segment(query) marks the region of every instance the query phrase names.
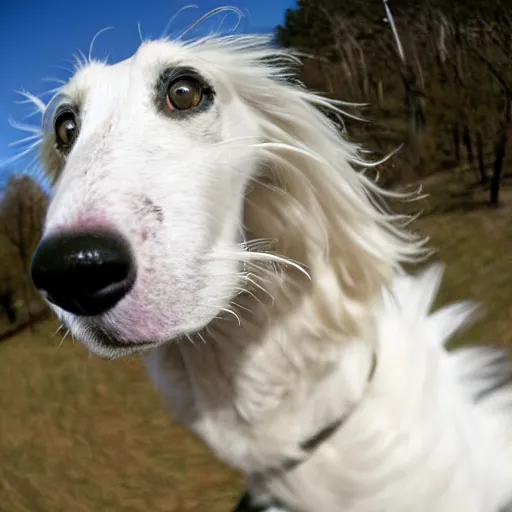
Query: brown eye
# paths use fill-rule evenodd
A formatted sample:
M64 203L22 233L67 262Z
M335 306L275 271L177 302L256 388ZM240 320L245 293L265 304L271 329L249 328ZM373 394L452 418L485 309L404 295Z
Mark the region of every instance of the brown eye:
M70 111L66 111L57 116L55 123L55 130L57 145L62 149L70 149L77 137L78 133L78 127L76 117L74 113Z
M166 104L169 110L187 110L199 106L203 99L203 88L198 82L198 81L192 78L179 78L169 86L166 96Z

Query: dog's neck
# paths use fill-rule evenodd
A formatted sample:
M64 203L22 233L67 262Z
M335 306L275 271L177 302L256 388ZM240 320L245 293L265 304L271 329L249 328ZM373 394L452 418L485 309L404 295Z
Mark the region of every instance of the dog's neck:
M410 510L425 482L433 492L421 494L421 510L438 510L441 496L444 510L481 510L473 499L483 493L493 475L491 462L501 457L488 438L465 391L456 384L437 328L461 324L459 313L451 308L432 317L426 315L434 296L431 274L417 282L407 277L397 282L392 295L373 308L375 336L332 340L303 336L295 328L304 312L299 309L286 321L260 330L228 328L214 332L200 344L166 344L150 353L146 358L150 374L176 418L184 422L202 438L220 458L249 476L251 491L278 499L300 510L338 510L345 508L368 510ZM268 469L304 456L303 442L347 411L351 411L346 423L303 464L289 472L276 474ZM377 353L377 369L370 384L368 378L375 349Z
M358 404L365 390L374 360L375 349L370 335L343 339L343 335L329 339L315 336L307 321L309 304L301 300L300 305L285 315L270 316L262 308L240 326L235 320L223 319L203 333L195 344L185 341L163 346L149 355L147 359L152 377L175 417L189 426L213 449L220 458L244 472L252 473L303 459L308 453L305 443L326 428L340 421Z

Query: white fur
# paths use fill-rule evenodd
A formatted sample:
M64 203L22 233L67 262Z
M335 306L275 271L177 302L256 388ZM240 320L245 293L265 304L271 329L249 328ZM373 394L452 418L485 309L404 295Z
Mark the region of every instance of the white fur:
M221 459L248 475L250 491L257 500L273 495L295 512L423 512L496 512L512 499L512 439L509 388L504 387L479 402L475 397L496 378L481 376L490 352L475 349L449 355L443 343L472 313L467 305L459 305L430 314L441 272L437 267L417 278L405 275L400 263L424 257L423 241L403 230L404 219L385 210L380 199L390 196L354 168L365 165L357 146L341 138L335 125L318 108L338 114L339 105L290 82L287 67L295 62L294 55L270 47L263 37L208 38L187 44L163 40L143 44L134 57L111 67L95 61L82 67L45 110L42 145L44 165L57 182L44 233L109 226L123 233L135 251L139 271L134 290L109 312L91 320L55 309L60 318L91 351L110 358L141 351L140 342L153 342L145 358L150 376L175 417L199 435ZM163 68L177 65L196 68L213 86L217 94L210 110L181 120L167 118L153 106L154 84ZM81 133L67 159L55 152L51 115L64 97L81 107ZM300 465L289 472L268 471L285 460L306 456L299 444L348 411L347 422ZM114 337L124 348L102 345L100 331ZM374 353L378 359L375 374L367 381Z

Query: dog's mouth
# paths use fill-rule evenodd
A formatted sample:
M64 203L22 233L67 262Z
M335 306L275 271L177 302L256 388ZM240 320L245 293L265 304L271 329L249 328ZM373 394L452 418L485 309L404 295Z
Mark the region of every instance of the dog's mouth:
M82 344L92 353L101 357L111 359L116 359L132 355L137 355L142 354L163 343L161 341L137 340L127 340L117 335L114 330L110 330L99 324L79 321L77 324L76 320L69 322L62 318L61 319L70 330L75 338Z
M153 346L157 342L147 341L121 341L101 329L93 328L88 336L93 338L95 342L105 347L112 349L121 349L131 348L136 349L145 350L145 347L149 347Z

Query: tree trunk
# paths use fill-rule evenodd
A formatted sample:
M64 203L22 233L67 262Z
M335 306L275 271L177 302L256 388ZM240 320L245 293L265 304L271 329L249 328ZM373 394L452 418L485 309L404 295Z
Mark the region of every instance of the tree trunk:
M496 150L493 168L493 174L491 179L490 196L490 205L496 209L499 205L499 198L501 179L503 172L503 167L505 158L508 139L508 129L510 124L512 112L511 111L511 98L507 90L506 97L506 103L504 120L502 121L501 128L496 145Z
M460 131L458 122L454 122L452 126L452 138L455 157L456 165L460 165L461 161L460 140Z
M480 178L480 183L483 185L488 183L489 179L487 175L485 163L483 138L481 132L477 130L476 136L477 152L478 166Z
M495 159L493 165L493 173L491 181L490 194L490 205L495 208L499 206L499 196L501 179L503 168L503 164L506 150L507 136L507 130L503 128L496 145L496 150Z
M473 148L472 144L471 135L469 129L467 125L465 125L463 129L463 131L462 140L465 147L466 148L467 160L470 166L473 166L474 160Z

